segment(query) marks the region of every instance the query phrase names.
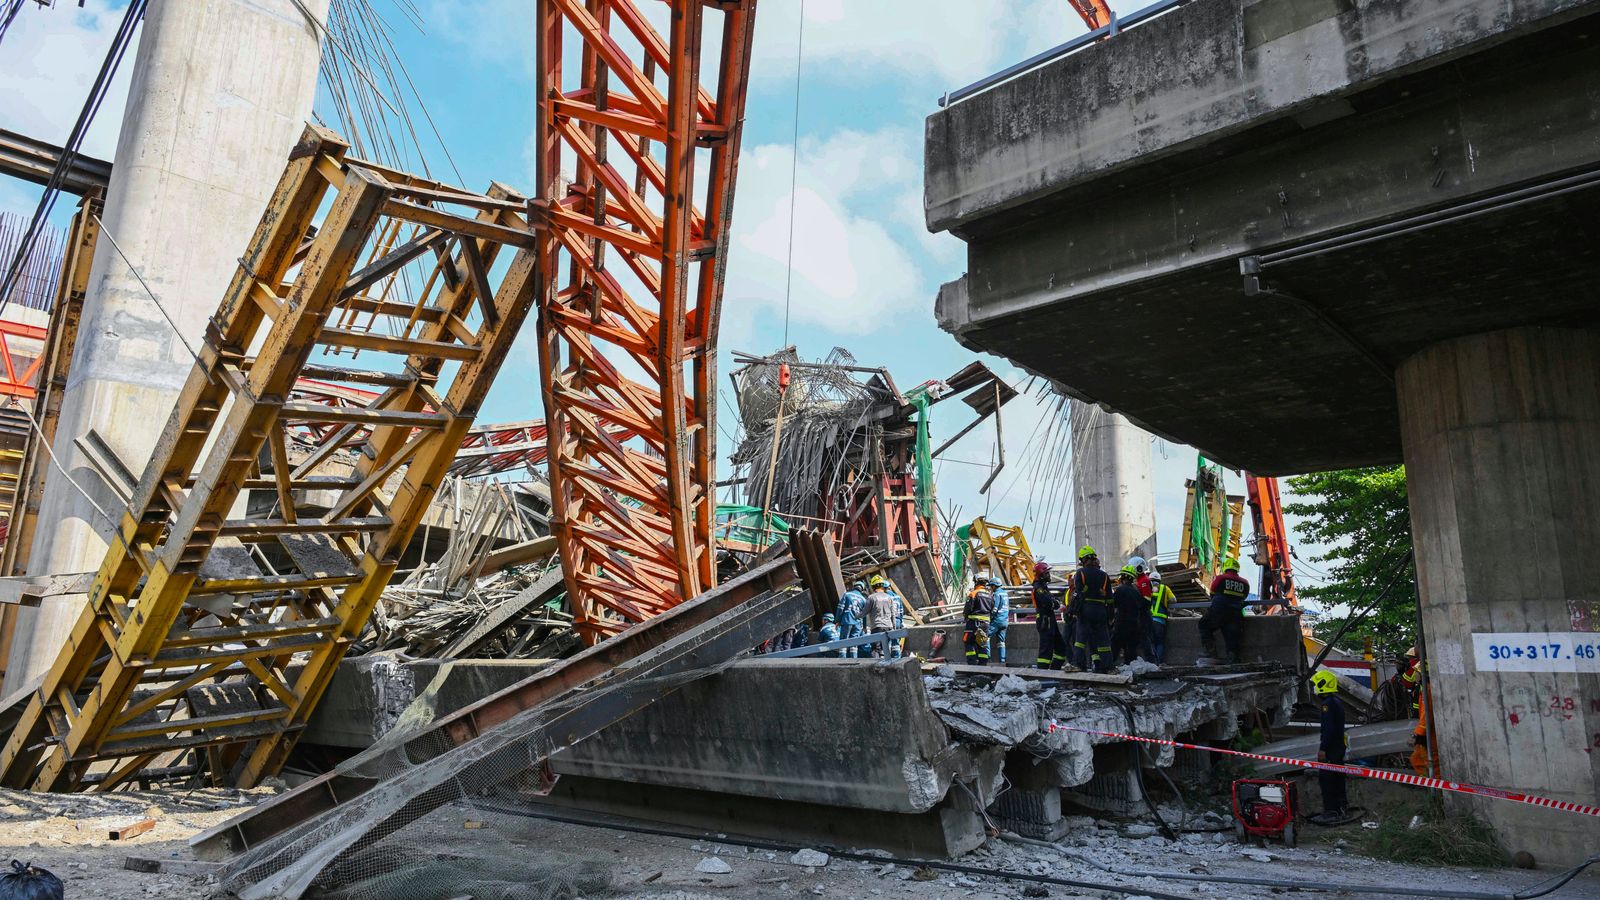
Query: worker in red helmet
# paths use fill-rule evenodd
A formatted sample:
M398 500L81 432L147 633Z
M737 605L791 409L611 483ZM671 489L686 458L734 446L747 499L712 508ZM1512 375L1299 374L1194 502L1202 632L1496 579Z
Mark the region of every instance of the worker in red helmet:
M1061 602L1050 586L1051 569L1048 563L1041 560L1035 564L1032 593L1036 614L1036 628L1038 632L1039 646L1035 666L1040 669L1060 670L1066 662L1066 645L1063 639L1059 622Z

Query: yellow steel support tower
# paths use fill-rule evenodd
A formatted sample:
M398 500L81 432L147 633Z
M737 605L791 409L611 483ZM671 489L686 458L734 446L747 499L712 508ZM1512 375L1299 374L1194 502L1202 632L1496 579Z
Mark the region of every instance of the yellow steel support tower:
M996 525L979 516L971 524L969 533L971 568L975 571L984 571L1010 585L1026 585L1032 583L1034 558L1021 526Z
M307 127L207 332L195 365L109 549L68 643L28 702L0 757L0 782L16 788L108 790L120 784L201 770L246 786L279 769L347 648L357 638L454 456L531 305L537 280L526 201L500 185L479 195L349 158L345 142L323 128ZM365 407L290 398L301 374L330 384L376 388L380 393ZM331 423L341 431L305 458L292 458L287 432L298 423ZM236 502L244 490L258 490L272 509L265 518L235 518ZM359 354L361 368L334 364Z

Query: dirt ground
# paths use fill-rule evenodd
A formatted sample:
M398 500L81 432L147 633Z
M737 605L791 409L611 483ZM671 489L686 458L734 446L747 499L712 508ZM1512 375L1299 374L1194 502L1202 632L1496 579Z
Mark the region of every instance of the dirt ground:
M1050 845L1002 836L957 862L965 865L1093 883L1103 888L1078 888L927 869L883 859L860 861L831 857L824 866L794 865L791 852L746 847L709 835L702 839L645 835L607 828L560 823L460 805L440 810L402 835L393 853L414 863L440 853L577 862L609 878L613 890L590 895L661 898L803 897L878 898L975 898L1159 896L1265 898L1286 892L1284 888L1246 884L1187 882L1125 874L1152 871L1204 877L1324 881L1357 886L1404 886L1445 894L1451 891L1508 893L1528 888L1554 873L1498 869L1433 868L1392 864L1358 856L1348 850L1349 829L1312 831L1298 849L1241 847L1229 834L1186 834L1176 843L1148 833L1149 825L1081 820L1070 837ZM110 796L44 795L0 790L0 845L10 856L52 870L65 881L67 897L117 899L225 897L207 877L134 872L123 868L127 856L190 860L186 839L272 794L266 789L251 792L163 790ZM471 895L471 885L458 883L422 893L410 889L378 888L371 896L448 900ZM1600 872L1589 872L1551 897L1600 897ZM126 840L109 840L110 829L148 817L157 821L153 830ZM1323 895L1354 897L1375 895L1360 888Z

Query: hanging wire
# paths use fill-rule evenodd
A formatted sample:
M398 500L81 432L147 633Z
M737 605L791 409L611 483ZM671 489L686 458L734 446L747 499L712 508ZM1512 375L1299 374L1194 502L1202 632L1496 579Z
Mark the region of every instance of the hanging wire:
M800 125L804 25L805 21L805 0L801 0L797 40L794 112L791 164L791 184L788 239L783 344L788 346L793 273L793 260L796 210L797 206L798 145Z
M143 15L148 0L132 0L106 54L101 67L41 196L35 211L0 284L0 315L9 302L36 241L53 209L67 174L71 169L89 129L97 114Z

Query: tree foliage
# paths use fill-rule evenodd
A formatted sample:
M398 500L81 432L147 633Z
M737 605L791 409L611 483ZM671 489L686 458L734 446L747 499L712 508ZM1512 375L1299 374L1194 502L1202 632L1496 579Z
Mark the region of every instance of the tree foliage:
M1391 577L1400 561L1412 548L1404 468L1398 465L1317 473L1288 479L1294 496L1284 510L1302 519L1293 526L1300 539L1328 548L1324 555L1312 558L1326 569L1331 578L1323 586L1309 587L1301 579L1298 594L1327 610L1340 607L1351 615L1367 608ZM1378 609L1362 622L1351 628L1339 642L1344 649L1360 648L1365 637L1372 637L1377 657L1393 656L1413 645L1416 632L1416 578L1414 564L1400 578ZM1316 627L1317 637L1327 640L1343 625L1346 615L1330 615Z

